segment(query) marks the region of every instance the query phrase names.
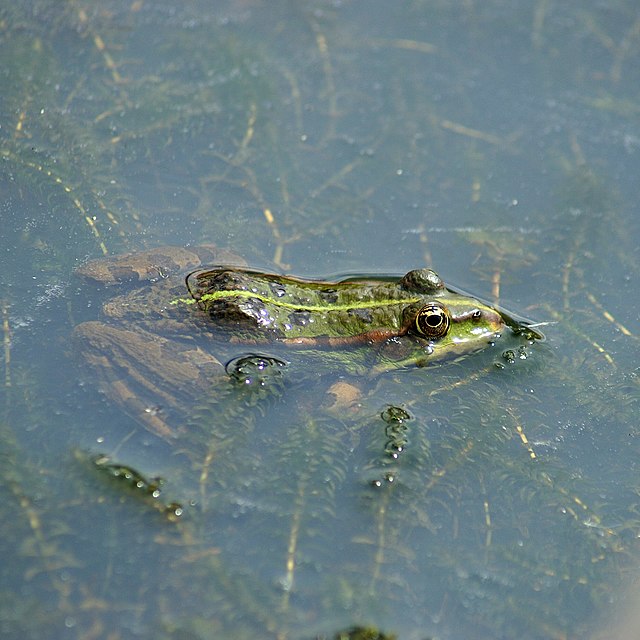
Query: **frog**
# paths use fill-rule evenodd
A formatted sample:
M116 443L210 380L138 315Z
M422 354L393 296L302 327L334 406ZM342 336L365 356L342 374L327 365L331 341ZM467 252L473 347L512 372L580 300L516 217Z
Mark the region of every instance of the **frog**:
M308 365L294 375L335 373L353 379L371 379L390 371L416 367L424 369L447 360L461 358L495 344L505 331L519 331L525 326L502 310L449 286L430 268L413 269L401 277L340 277L322 281L249 269L237 255L209 244L187 248L165 247L91 261L77 269L77 275L107 293L98 318L83 322L74 328L74 343L105 394L152 433L168 441L175 438L183 427L186 400L214 394L216 381L239 374L247 364L247 352L253 369L280 369L294 352L302 353ZM277 356L263 356L264 350L275 350Z

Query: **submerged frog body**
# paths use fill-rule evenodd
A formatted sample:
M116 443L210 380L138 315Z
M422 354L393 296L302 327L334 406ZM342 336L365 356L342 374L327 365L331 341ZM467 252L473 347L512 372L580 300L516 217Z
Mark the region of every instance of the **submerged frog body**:
M284 350L301 349L313 363L313 371L358 375L375 375L390 369L427 364L482 349L497 339L507 326L502 313L475 299L448 288L431 269L412 270L400 279L349 279L336 282L322 282L264 273L229 264L241 264L239 258L209 246L186 249L168 247L89 263L78 271L85 278L108 285L130 286L130 290L110 298L103 304L101 319L82 323L75 330L75 339L84 358L96 375L105 392L156 434L168 439L176 435L175 418L186 411L189 400L212 393L214 381L226 374L220 356L225 360L248 349L237 345L270 345ZM206 262L226 265L213 268L197 268Z
M91 375L105 394L152 432L166 439L172 439L177 433L176 425L182 419L188 399L210 392L212 381L224 374L224 367L200 339L201 330L194 313L169 304L170 300L185 293L183 271L195 268L204 261L218 261L239 264L243 263L236 255L207 246L191 248L168 247L92 261L78 269L77 273L91 285L101 287L110 295L102 305L100 319L81 323L74 330L74 342Z

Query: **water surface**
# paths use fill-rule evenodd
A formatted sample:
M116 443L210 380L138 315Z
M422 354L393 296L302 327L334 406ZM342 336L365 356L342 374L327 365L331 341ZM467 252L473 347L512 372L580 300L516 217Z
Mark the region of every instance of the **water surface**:
M1 298L4 334L1 439L0 632L6 638L331 638L342 630L368 625L401 639L634 637L612 621L632 608L638 553L638 270L640 235L637 189L640 152L640 15L634 2L380 2L245 2L3 2L0 7ZM73 271L90 258L165 245L203 242L228 247L254 267L318 278L340 273L399 274L426 264L454 285L546 324L546 339L509 364L498 347L444 367L391 373L372 383L359 411L331 417L309 409L304 389L293 386L252 423L219 423L205 402L198 436L229 443L226 458L203 479L204 461L171 448L121 411L82 367L69 339L74 325L97 316L107 291L90 290ZM150 497L96 471L90 457L101 452L149 478L165 478L163 501L183 504L184 514L174 522ZM407 444L394 483L371 484L386 473L387 425L381 415L389 404L408 410Z

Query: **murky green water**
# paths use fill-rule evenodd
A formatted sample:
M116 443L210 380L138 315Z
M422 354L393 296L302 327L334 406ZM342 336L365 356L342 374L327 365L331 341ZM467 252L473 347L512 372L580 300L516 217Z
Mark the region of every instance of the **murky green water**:
M4 638L332 638L342 630L370 626L401 639L633 638L638 559L639 225L637 187L640 170L640 15L634 2L327 2L140 2L0 2L0 147L3 346L0 436L0 634ZM371 384L357 411L329 417L308 400L333 383L308 376L250 420L221 419L207 402L198 407L199 429L183 449L170 446L121 411L82 367L69 339L74 325L97 316L106 292L90 290L72 272L88 258L159 246L205 243L228 247L254 267L320 278L340 273L401 273L427 263L447 281L547 325L547 340L510 365L497 347L444 367L388 374ZM394 467L394 482L373 486L387 471L388 424L380 416L389 404L408 410L405 451ZM148 480L164 478L162 501L94 466L90 457L102 453ZM161 506L180 502L184 515L170 519ZM224 457L209 456L223 442Z

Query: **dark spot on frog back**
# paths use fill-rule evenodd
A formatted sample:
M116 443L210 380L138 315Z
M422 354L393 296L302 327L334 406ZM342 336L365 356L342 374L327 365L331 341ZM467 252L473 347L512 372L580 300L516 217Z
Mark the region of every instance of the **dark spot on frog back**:
M308 311L302 309L298 309L291 312L288 317L289 321L292 326L307 326L311 320L312 314Z
M257 298L234 297L211 301L207 305L207 313L216 328L222 333L228 333L236 337L244 330L250 334L247 338L267 340L282 337L282 332L275 322L267 306L264 302Z
M246 290L246 277L241 273L232 269L207 269L209 270L197 271L187 276L187 286L191 294L195 300L200 300L203 295L218 291L223 291Z
M372 308L352 308L348 310L349 316L355 317L367 323L372 323L373 321Z
M274 281L269 284L269 288L274 297L278 299L282 298L286 296L287 292L286 288L284 284L278 281Z
M338 292L335 288L324 288L319 292L321 300L327 305L332 305L337 303L339 297Z

